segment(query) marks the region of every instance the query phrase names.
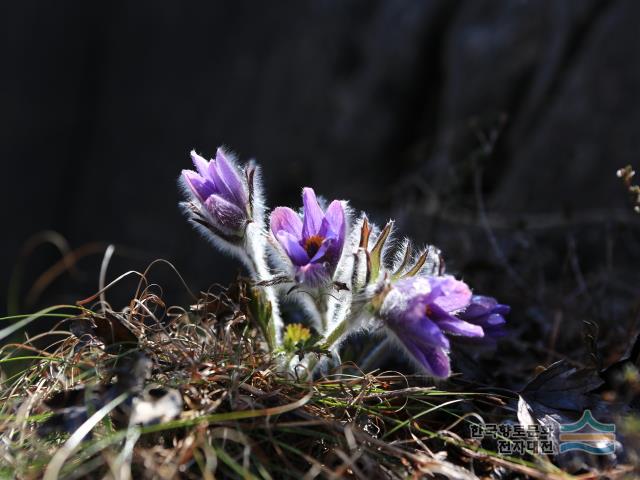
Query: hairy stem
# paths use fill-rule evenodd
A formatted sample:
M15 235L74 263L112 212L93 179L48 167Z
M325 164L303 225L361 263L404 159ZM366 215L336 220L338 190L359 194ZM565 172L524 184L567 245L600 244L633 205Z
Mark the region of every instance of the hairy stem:
M247 256L249 270L254 281L259 282L263 282L271 279L271 273L267 265L266 258L266 244L264 232L253 224L249 224L245 236L245 252ZM276 293L273 286L262 286L266 299L271 305L271 318L268 325L268 342L272 349L280 345L283 323L280 314L278 300Z
M328 327L328 317L327 319L328 307L327 302L325 296L320 294L314 298L314 302L320 317L321 334L326 334Z
M326 343L325 344L327 348L331 347L342 337L346 330L348 325L347 318L338 324L328 335L326 339Z

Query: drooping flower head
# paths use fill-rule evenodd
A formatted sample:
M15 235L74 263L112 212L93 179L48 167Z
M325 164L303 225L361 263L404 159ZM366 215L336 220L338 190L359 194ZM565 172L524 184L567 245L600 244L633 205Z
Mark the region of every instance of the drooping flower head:
M191 192L201 218L196 219L199 223L203 223L217 235L228 241L244 237L245 226L252 220L253 208L251 198L250 171L246 175L237 168L222 148L218 148L215 158L208 162L194 151L191 152L191 157L197 171L187 170L182 170L182 180Z
M479 326L483 328L485 335L485 339L492 342L505 335L504 327L506 323L504 316L510 312L509 305L499 304L495 298L481 295L474 295L471 299L469 306L457 315L461 319L465 321Z
M296 280L310 286L318 286L329 281L334 273L342 252L345 240L346 230L346 221L344 208L341 202L336 200L330 203L325 212L320 207L313 189L307 187L303 189L303 218L291 209L286 207L278 207L271 213L270 224L272 233L275 238L286 254L292 265Z
M456 280L452 275L444 276L421 276L405 278L393 283L381 304L380 315L386 327L409 354L428 373L436 377L448 377L451 373L449 356L450 344L447 335L474 337L483 337L484 333L482 327L465 321L454 315L467 307L472 297L470 289L464 282Z

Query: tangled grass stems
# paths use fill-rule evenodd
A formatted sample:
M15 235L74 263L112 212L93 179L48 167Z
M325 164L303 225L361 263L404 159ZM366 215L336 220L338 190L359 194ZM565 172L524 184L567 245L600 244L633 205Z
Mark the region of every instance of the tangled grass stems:
M250 292L242 278L228 288L217 287L200 295L190 309L165 305L154 287L143 278L145 286L122 312L113 311L104 300L91 307L56 306L34 314L3 319L21 322L47 316L61 320L47 334L53 339L44 351L33 344L41 335L2 346L0 366L24 364L19 371L3 379L0 388L0 473L12 472L16 477L77 478L302 478L399 478L429 474L455 478L477 478L497 467L534 478L571 478L536 453L523 458L504 456L467 438L469 425L514 416L507 402L509 393L483 392L467 383L434 384L428 378L391 372L364 373L348 363L315 381L304 381L278 370L250 308ZM142 392L127 391L95 405L88 400L136 375L125 367L132 357L141 354L151 362L150 377L142 380L145 388L177 389L183 405L176 419L133 424L122 406ZM64 416L84 405L88 413L80 427ZM80 404L69 401L75 391L83 391ZM42 432L53 421L58 429Z

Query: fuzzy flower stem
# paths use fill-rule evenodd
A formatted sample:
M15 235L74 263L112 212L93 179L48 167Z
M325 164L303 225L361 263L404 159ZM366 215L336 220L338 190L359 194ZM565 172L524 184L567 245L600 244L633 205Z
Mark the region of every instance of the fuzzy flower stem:
M332 347L343 335L347 329L348 325L348 321L349 320L345 319L338 324L327 336L325 344L327 348Z
M265 257L265 243L264 234L261 230L255 231L251 231L256 227L250 223L247 228L247 234L245 237L245 242L246 264L254 281L259 282L263 282L269 280L271 276ZM283 324L280 315L277 296L272 286L262 286L267 301L271 304L271 317L268 327L268 342L271 348L274 348L281 343L281 332Z
M328 326L328 322L327 313L328 309L327 302L323 295L319 295L321 296L316 297L315 304L317 308L320 318L320 324L323 334L326 333Z

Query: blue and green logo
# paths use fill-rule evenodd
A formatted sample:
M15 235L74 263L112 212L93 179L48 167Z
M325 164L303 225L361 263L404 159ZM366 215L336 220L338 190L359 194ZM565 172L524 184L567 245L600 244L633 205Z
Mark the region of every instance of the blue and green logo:
M574 423L568 424L561 424L559 431L559 452L562 453L570 451L580 450L595 455L603 455L612 454L615 450L615 424L607 424L599 422L593 417L590 410L585 410L579 420Z

